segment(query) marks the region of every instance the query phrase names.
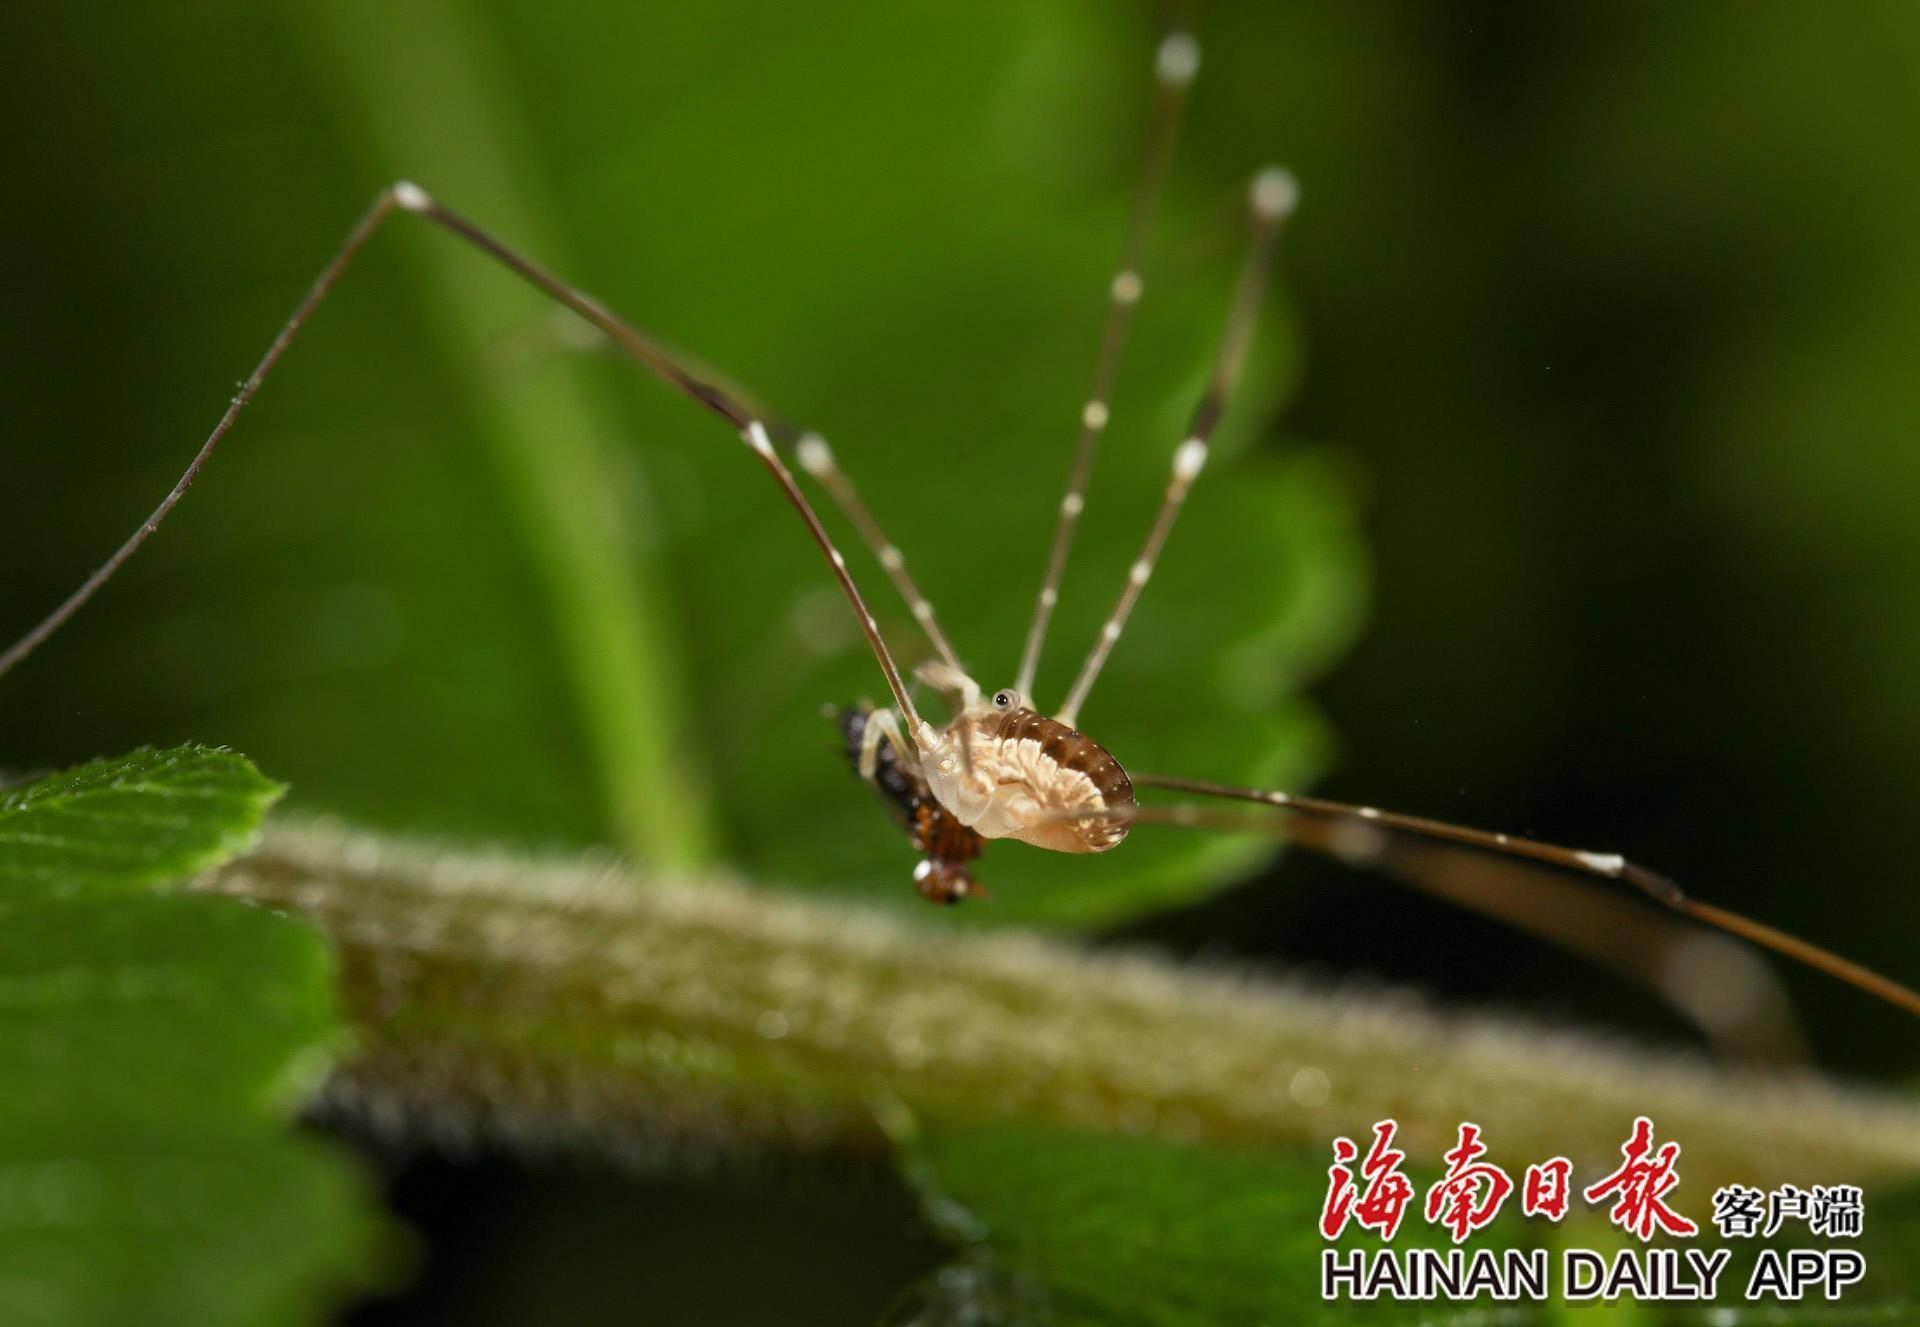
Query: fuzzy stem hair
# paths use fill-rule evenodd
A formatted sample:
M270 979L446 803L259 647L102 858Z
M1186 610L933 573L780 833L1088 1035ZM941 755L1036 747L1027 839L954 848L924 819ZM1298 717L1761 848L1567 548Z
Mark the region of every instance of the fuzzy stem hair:
M373 836L323 821L277 822L255 852L198 884L305 917L337 942L344 1000L358 1037L324 1097L325 1109L402 1138L456 1145L482 1142L646 1160L667 1153L877 1153L887 1146L878 1118L903 1107L927 1125L1009 1120L1246 1148L1325 1148L1335 1132L1359 1137L1377 1118L1396 1117L1409 1152L1437 1156L1463 1117L1479 1123L1504 1156L1569 1154L1581 1172L1610 1170L1636 1113L1653 1115L1663 1137L1684 1139L1689 1184L1819 1182L1920 1174L1920 1106L1891 1094L1841 1086L1807 1072L1747 1072L1501 1017L1437 1013L1407 994L1346 984L1331 988L1005 931L966 933L868 908L765 890L717 877L642 880L610 859L485 853Z

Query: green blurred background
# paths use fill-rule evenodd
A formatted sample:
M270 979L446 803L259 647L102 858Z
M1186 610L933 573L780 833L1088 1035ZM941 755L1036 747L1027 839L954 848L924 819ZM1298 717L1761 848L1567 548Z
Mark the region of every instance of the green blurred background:
M1709 896L1909 977L1918 972L1908 814L1920 791L1920 384L1919 9L1898 5L1217 2L1197 16L1205 59L1112 432L1041 690L1057 695L1131 556L1203 368L1239 247L1238 191L1258 164L1288 162L1306 195L1223 464L1210 472L1085 722L1128 762L1169 771L1296 783L1387 806L1631 853ZM1009 681L1123 223L1157 18L1149 5L987 0L968 5L436 3L8 6L4 354L7 443L0 487L0 637L22 631L96 564L163 492L353 216L384 182L407 174L828 436L901 543L983 683ZM667 864L724 860L773 885L839 890L908 908L910 856L834 756L817 707L881 689L799 533L721 427L617 363L452 242L402 220L341 287L166 531L95 606L0 690L0 760L25 768L186 738L232 744L293 785L296 805L457 836L618 845ZM423 1288L365 1321L615 1320L638 1304L675 1321L861 1321L938 1254L887 1181L828 1170L643 1182L394 1158L397 1200L435 1242ZM1549 948L1355 874L1291 860L1244 883L1248 851L1159 840L1088 868L999 849L982 869L999 902L954 924L1018 920L1413 983L1455 1002L1491 1002L1679 1041L1687 1031L1651 1001ZM1910 1075L1912 1026L1844 988L1788 971L1818 1061L1854 1075ZM769 1272L764 1287L728 1276L744 1245Z

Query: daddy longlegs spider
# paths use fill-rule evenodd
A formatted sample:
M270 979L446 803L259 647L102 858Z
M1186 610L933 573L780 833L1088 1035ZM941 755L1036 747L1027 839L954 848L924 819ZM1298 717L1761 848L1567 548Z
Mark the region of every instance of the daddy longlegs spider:
M410 182L395 183L375 199L304 294L182 475L152 513L75 592L0 655L1 676L40 646L99 591L172 512L332 288L392 214L410 213L475 248L605 335L620 351L734 430L798 516L851 610L884 679L892 705L834 711L850 760L902 822L923 857L914 875L923 896L952 904L982 892L969 865L992 839L1009 838L1061 853L1102 853L1119 846L1137 824L1280 836L1358 866L1376 866L1457 902L1467 891L1444 880L1462 852L1483 863L1625 885L1681 916L1796 960L1919 1016L1920 993L1817 946L1686 894L1670 881L1622 857L1307 796L1127 770L1098 742L1077 730L1078 716L1153 573L1187 497L1206 465L1211 438L1232 397L1284 223L1297 203L1293 178L1273 167L1256 174L1249 191L1247 252L1206 387L1172 456L1163 499L1111 612L1059 708L1048 715L1028 700L1071 552L1134 312L1142 297L1144 253L1200 54L1192 35L1176 31L1159 42L1145 152L1077 440L1013 686L989 694L970 677L904 559L821 437L785 424L743 392L671 354L660 342ZM816 481L873 553L936 654L915 675L952 701L944 726L924 718L844 559L796 479L793 466ZM1578 926L1482 889L1471 904L1593 955ZM1190 800L1154 805L1137 800L1143 789L1183 795ZM1258 809L1237 812L1211 803L1237 803Z

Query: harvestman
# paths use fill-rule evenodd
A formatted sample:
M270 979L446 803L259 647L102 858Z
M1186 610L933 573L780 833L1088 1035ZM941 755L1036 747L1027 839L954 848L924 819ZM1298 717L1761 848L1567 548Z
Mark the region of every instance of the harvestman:
M1109 411L1110 393L1142 288L1146 242L1200 54L1191 35L1174 32L1158 46L1146 150L1073 459L1014 686L988 694L968 675L896 547L861 499L822 438L784 425L738 392L680 362L655 340L409 182L396 183L376 197L305 294L171 491L140 527L66 601L0 656L0 676L33 651L89 600L170 514L320 303L385 220L397 210L418 216L472 245L605 334L620 350L733 428L780 489L825 559L879 666L894 704L837 712L854 766L903 822L923 858L914 875L925 897L950 904L980 892L969 867L989 839L1010 838L1062 853L1100 853L1118 846L1138 823L1274 834L1356 864L1381 866L1426 889L1459 898L1435 883L1435 851L1464 850L1480 857L1628 884L1676 913L1781 953L1920 1016L1920 993L1802 940L1686 895L1673 883L1620 857L1322 799L1177 777L1130 774L1101 745L1075 729L1078 715L1150 578L1184 501L1208 459L1209 443L1237 381L1282 226L1297 201L1292 177L1271 167L1255 177L1249 195L1250 239L1207 387L1173 456L1162 504L1110 614L1059 709L1049 717L1028 701ZM783 452L820 483L872 551L938 655L916 675L952 700L951 719L941 727L923 717L845 562L790 470ZM1572 944L1571 928L1483 894L1474 904ZM1146 806L1135 799L1141 788L1264 807L1238 813L1193 802Z

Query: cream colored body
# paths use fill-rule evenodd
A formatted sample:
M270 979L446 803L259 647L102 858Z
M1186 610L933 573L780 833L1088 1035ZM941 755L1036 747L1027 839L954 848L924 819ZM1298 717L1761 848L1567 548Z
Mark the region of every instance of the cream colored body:
M1049 850L1080 853L1104 851L1126 835L1124 813L1132 804L1113 805L1094 778L1061 758L1062 747L1070 744L1112 760L1089 741L1025 708L1017 694L1005 691L987 698L970 678L942 664L922 667L919 677L959 698L959 714L942 730L923 722L916 741L919 771L935 798L961 822L986 839L1010 838ZM1051 743L1035 732L1052 734Z
M1087 775L1052 761L1033 738L1003 739L983 734L978 720L964 716L942 733L938 747L923 762L923 776L934 795L962 822L987 839L1011 838L1044 848L1085 851L1062 844L1063 837L1080 838L1079 821L1068 817L1074 811L1104 812L1106 801ZM970 742L970 753L962 753L962 740Z

